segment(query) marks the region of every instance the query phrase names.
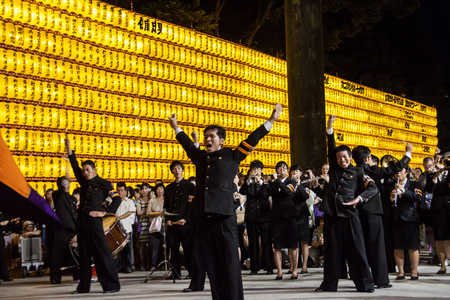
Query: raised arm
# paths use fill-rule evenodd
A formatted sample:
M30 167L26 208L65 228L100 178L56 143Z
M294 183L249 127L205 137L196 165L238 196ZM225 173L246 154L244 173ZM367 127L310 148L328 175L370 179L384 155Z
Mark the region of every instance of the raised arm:
M282 112L282 106L279 102L274 108L271 115L265 123L259 127L254 131L243 141L242 141L234 152L235 154L235 160L240 161L244 160L254 149L259 141L270 131L273 125L279 118Z
M335 152L336 145L334 135L333 123L334 123L336 119L336 115L330 115L327 121L327 131L328 151L328 155L330 167L335 168L333 169L337 168L337 162Z
M86 181L85 177L84 177L81 169L76 158L76 156L71 147L71 142L70 140L67 136L65 139L65 144L67 151L69 160L75 176L77 180L80 185Z
M177 141L179 142L185 151L188 156L195 165L196 157L196 153L199 147L195 145L186 133L184 133L178 125L177 120L176 114L171 114L173 115L168 117L171 128L174 129Z

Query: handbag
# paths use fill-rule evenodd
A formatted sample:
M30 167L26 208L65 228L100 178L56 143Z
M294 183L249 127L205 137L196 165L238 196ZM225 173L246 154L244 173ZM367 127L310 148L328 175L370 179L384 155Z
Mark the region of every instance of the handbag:
M235 212L236 212L237 222L238 225L241 225L245 223L245 209L242 207L238 208Z
M160 232L161 230L162 221L162 217L160 215L152 220L150 225L149 232L152 233Z

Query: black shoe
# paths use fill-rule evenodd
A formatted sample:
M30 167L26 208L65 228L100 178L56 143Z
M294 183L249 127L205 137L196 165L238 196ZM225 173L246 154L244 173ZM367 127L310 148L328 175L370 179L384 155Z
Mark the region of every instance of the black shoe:
M413 274L411 274L411 278L409 279L414 280L418 280L419 278L419 274L417 273L418 274L414 274L418 276L413 276Z
M74 291L70 294L77 294L88 293L90 292L87 292L75 290L76 291Z
M131 268L126 268L126 270L125 268L123 272L126 273L132 273L133 272Z
M190 288L186 288L181 291L183 292L192 292L192 289Z
M104 294L108 294L115 293L120 291L120 289L114 290L115 289L112 290L104 291Z
M282 280L283 278L283 276L276 276L275 280Z
M362 292L369 293L373 293L374 291L374 289L367 289L369 290L360 291Z
M12 281L14 280L10 277L2 280L5 282L8 281Z
M298 279L298 275L295 276L291 275L290 280L294 280Z
M250 275L257 275L258 272L256 271L252 271L251 270Z
M292 270L289 270L285 273L288 274L292 274Z
M446 274L446 269L444 270L439 270L436 274L440 275L445 274Z
M382 288L391 288L392 286L393 285L389 283L387 284L381 285L377 285L377 288L381 289Z
M318 288L317 288L313 291L316 292L324 292L328 291L320 287Z
M53 279L52 281L51 279L51 284L61 284L61 279Z
M405 275L404 274L402 275L398 275L396 278L396 280L404 280L405 279Z
M266 275L272 275L275 273L271 270L268 270L266 273Z
M309 271L305 270L302 269L300 273L301 274L307 274L308 272Z

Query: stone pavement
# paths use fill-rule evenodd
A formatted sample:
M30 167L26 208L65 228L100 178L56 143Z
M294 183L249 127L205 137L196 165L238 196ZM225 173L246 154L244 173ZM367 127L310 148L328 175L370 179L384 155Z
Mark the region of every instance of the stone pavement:
M440 267L424 264L419 265L420 279L417 281L406 280L395 281L396 274L390 276L393 287L388 289L376 289L374 293L370 294L356 292L351 280L341 280L339 284L339 291L334 293L317 293L313 290L319 286L323 276L323 269L311 268L308 274L300 275L298 280L289 280L290 275L284 275L285 279L278 281L273 280L276 275L249 275L249 271L243 271L244 294L246 299L379 299L450 299L450 274L442 275L435 274ZM122 288L119 293L108 295L103 294L99 283L92 283L91 293L73 295L69 294L75 290L77 283L72 280L71 276L64 276L62 285L50 285L48 276L39 277L35 275L25 278L16 278L11 282L3 282L0 286L0 299L114 299L211 299L208 281L204 292L186 293L180 292L189 285L189 280L181 280L174 283L170 280L162 279L163 272L154 272L148 283L144 282L148 272L138 271L130 274L120 273ZM185 270L182 276L186 276Z

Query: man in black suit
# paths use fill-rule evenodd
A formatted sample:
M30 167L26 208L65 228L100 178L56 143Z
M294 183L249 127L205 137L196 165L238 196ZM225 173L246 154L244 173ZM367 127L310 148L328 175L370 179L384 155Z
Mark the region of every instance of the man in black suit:
M273 274L273 261L272 240L270 230L270 223L271 207L267 190L269 185L263 183L262 174L264 166L260 160L251 161L247 179L241 187L239 193L247 196L245 214L245 222L247 226L247 230L249 242L249 251L251 275L257 274L260 268L259 254L261 250L262 256L263 264L268 274ZM260 238L261 240L261 249L260 248Z
M69 256L69 243L76 233L75 221L76 223L76 205L77 201L76 198L70 195L70 179L64 176L57 179L58 190L53 193L54 208L56 213L62 222L66 227L66 229L61 231L55 231L52 247L52 256L50 259L50 279L52 284L60 284L61 282L62 272L60 268L64 266Z
M259 140L267 134L275 121L279 118L282 109L281 104L277 104L270 118L261 126L249 135L247 139L240 143L237 149L223 148L226 135L225 131L221 126L211 125L204 129L204 142L205 150L198 149L187 135L178 126L175 113L169 118L171 127L175 130L176 137L196 167L196 195L193 204L194 217L195 251L199 253L198 257L204 262L210 282L213 299L243 299L242 279L239 259L236 216L234 211L233 180L239 169L240 162L246 158L256 146Z
M363 234L356 206L359 202L366 202L378 192L373 180L363 172L362 168L353 166L351 162L352 154L349 147L342 145L336 148L332 124L337 118L332 114L328 120L327 136L328 142L328 151L330 168L329 175L329 183L325 192L321 207L325 215L324 224L324 243L325 248L324 269L324 279L321 285L316 291L336 291L343 265L343 259L347 259L351 278L354 282L358 292L374 292L374 284L367 260ZM356 193L360 188L365 190L361 193Z
M72 150L69 138L65 138L65 142L70 162L76 178L81 188L80 204L77 213L77 220L76 224L79 253L80 275L80 283L74 293L89 293L92 275L91 266L91 258L93 258L97 273L97 276L102 286L104 293L113 293L120 291L120 284L118 276L118 270L114 261L111 250L108 246L103 228L102 218L108 213L115 213L121 202L120 196L113 188L112 183L99 177L93 161L87 160L82 163L82 168L79 167L75 154ZM108 196L112 199L111 203L105 210L102 206Z
M168 230L168 238L171 254L171 261L174 271L171 275L177 279L181 279L181 257L179 252L180 244L182 244L186 267L190 275L191 270L192 254L192 249L189 212L189 207L193 200L195 193L195 186L191 183L183 178L184 166L180 161L173 161L170 166L170 169L176 180L168 185L165 190L165 195L164 206L167 212L178 214L175 216L166 216L166 222Z
M389 282L388 265L386 255L384 232L382 214L383 216L383 208L379 192L367 202L361 202L358 206L359 217L362 225L368 261L371 269L375 285L379 288L388 288L393 286ZM407 143L406 152L403 158L394 165L387 167L380 167L377 165L372 165L371 158L371 152L369 148L365 146L357 146L352 151L352 155L355 163L363 169L365 173L373 179L379 190L381 186L381 180L397 173L406 167L411 158L413 146Z

